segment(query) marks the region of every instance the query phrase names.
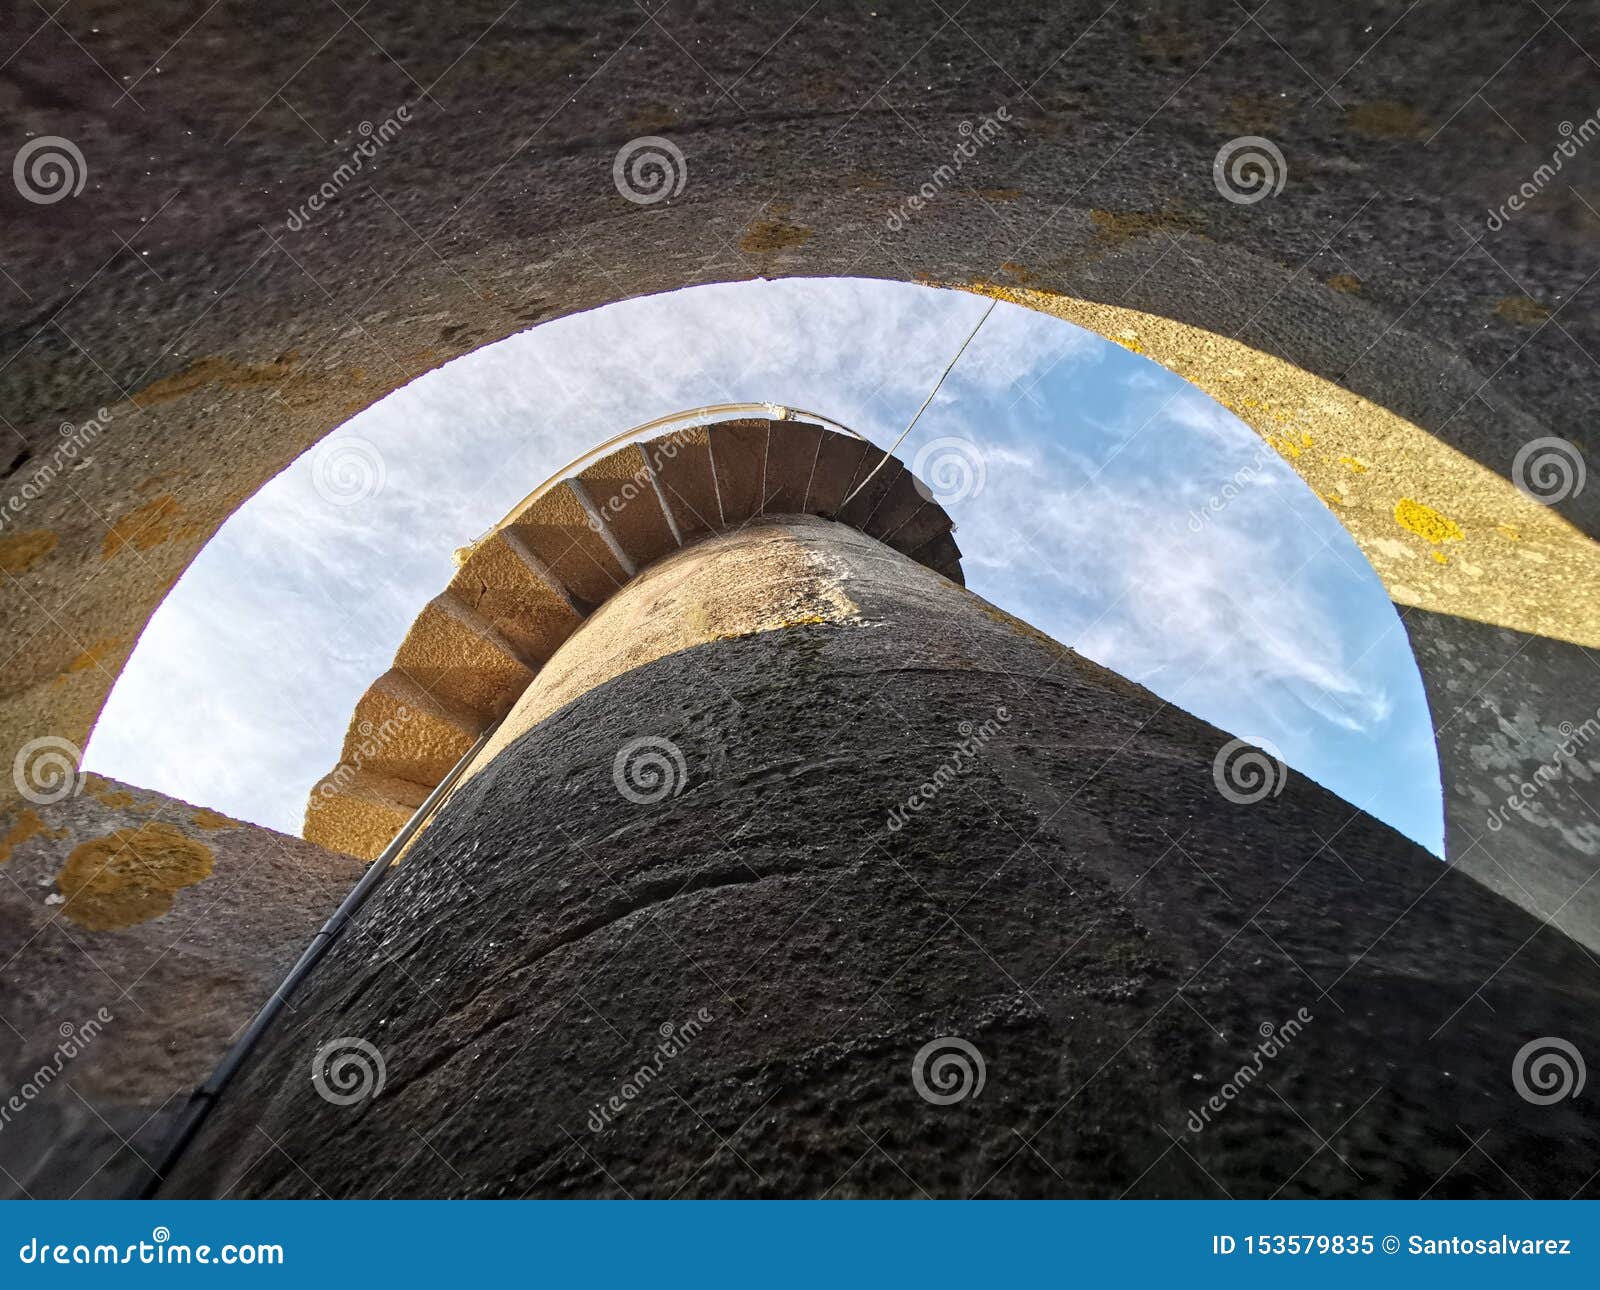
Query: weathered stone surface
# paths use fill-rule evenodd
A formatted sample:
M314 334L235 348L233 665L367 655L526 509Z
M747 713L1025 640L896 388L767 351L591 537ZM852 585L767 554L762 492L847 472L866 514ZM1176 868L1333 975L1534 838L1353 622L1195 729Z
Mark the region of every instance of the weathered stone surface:
M171 1118L276 985L361 872L349 857L155 793L89 774L79 794L51 804L19 808L0 821L0 1115L0 1196L115 1196L143 1183Z
M826 545L859 617L734 636L671 653L597 685L526 732L459 790L247 1067L169 1183L168 1195L574 1195L1411 1196L1595 1196L1600 1115L1587 1097L1537 1107L1517 1094L1511 1067L1523 1043L1548 1035L1600 1052L1600 966L1575 943L1297 774L1252 804L1225 798L1212 769L1227 738L867 537L817 520L795 520L704 545L708 578L778 540ZM371 1042L386 1065L382 1094L341 1107L319 1098L307 1077L315 1051L333 1037ZM983 1088L946 1106L919 1096L911 1066L926 1044L954 1036L973 1045L985 1064ZM672 583L640 579L607 607L646 606ZM655 781L618 766L619 752L647 737ZM1280 1037L1255 1078L1240 1077L1272 1027ZM1189 1123L1214 1095L1222 1109Z

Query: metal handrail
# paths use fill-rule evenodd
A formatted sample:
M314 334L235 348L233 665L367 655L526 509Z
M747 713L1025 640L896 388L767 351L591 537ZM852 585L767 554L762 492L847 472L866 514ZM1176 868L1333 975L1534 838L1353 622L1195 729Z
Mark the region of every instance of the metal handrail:
M335 943L340 934L386 878L395 861L459 781L466 768L483 749L500 724L499 720L487 728L415 811L362 876L319 931L204 1084L195 1090L180 1114L150 1179L137 1190L136 1198L151 1200L198 1132L213 1106L287 1003L289 996L300 986Z
M541 483L509 511L506 515L461 551L469 552L508 526L512 520L546 492L579 472L582 467L601 455L650 431L677 424L720 419L756 413L773 420L805 420L814 421L865 442L871 442L856 430L827 416L808 410L770 403L739 402L700 406L665 415L637 425L591 448Z

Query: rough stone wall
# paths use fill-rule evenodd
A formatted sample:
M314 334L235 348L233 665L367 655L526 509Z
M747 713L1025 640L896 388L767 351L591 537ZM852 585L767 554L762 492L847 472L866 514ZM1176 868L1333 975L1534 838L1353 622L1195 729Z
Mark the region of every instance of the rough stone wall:
M1387 532L1366 547L1401 605L1453 606L1417 653L1436 706L1464 656L1480 664L1473 703L1535 723L1511 769L1534 774L1540 749L1600 707L1592 638L1541 641L1538 698L1477 650L1480 620L1535 631L1474 584L1474 566L1541 616L1592 584L1600 493L1593 484L1559 503L1571 544L1537 564L1500 530L1515 454L1544 434L1588 445L1599 407L1600 316L1591 279L1600 144L1579 147L1527 209L1489 221L1600 103L1592 4L1474 6L1469 22L1442 0L1271 7L1250 19L1230 0L1142 4L998 2L959 16L916 4L751 7L712 3L647 15L634 4L395 3L352 20L316 0L196 13L180 0L148 0L136 15L73 6L45 24L25 5L0 13L0 99L23 134L68 138L85 158L82 191L45 206L0 183L0 405L0 497L28 501L0 533L0 637L18 643L0 683L0 745L11 750L44 733L81 743L152 609L225 516L296 455L360 408L439 363L535 323L632 295L758 275L859 274L1023 292L1170 364L1217 372L1226 404L1269 439L1291 429L1291 461L1329 499L1355 493L1326 401L1301 397L1297 374L1307 373L1433 437L1460 460L1447 472L1405 435L1387 438L1359 481ZM1219 147L1242 134L1271 137L1288 161L1283 191L1252 205L1225 201L1212 179ZM619 149L646 134L671 137L686 157L685 183L671 201L634 205L612 183ZM951 160L967 126L1004 107L1012 123L897 230L889 224ZM1447 737L1441 747L1447 798L1503 800L1502 777ZM1518 811L1491 848L1507 873L1543 863L1551 829ZM1569 913L1593 897L1600 846L1563 841ZM1186 330L1175 347L1104 313L1133 310ZM1460 857L1478 840L1452 809L1448 849ZM1561 828L1575 838L1592 818L1564 795ZM1407 499L1456 525L1399 522ZM1223 361L1213 337L1248 346L1250 363ZM82 451L58 462L64 422Z
M0 822L0 1195L115 1197L144 1182L173 1113L212 1070L237 1032L267 997L361 871L357 862L308 843L99 776L84 775L79 792L52 803L15 808Z
M1600 1052L1600 967L1580 946L1302 777L1221 761L1229 738L1084 660L967 592L854 532L811 519L762 524L675 557L618 595L613 612L639 620L686 611L670 595L693 583L738 585L742 563L781 543L825 553L853 615L707 639L611 677L532 726L458 791L245 1069L168 1183L172 1196L1214 1196L1595 1196L1600 1120L1593 1099L1531 1101L1521 1047L1549 1035Z

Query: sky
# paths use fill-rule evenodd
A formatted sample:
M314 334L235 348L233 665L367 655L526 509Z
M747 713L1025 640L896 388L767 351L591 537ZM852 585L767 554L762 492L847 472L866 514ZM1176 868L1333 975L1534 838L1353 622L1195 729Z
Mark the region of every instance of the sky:
M818 412L888 448L906 427L992 302L965 292L862 279L790 279L712 285L631 300L544 324L457 359L371 405L269 482L221 527L156 612L114 689L86 752L85 768L294 834L311 786L337 763L347 721L359 696L389 665L412 620L453 574L451 552L478 537L545 479L600 442L666 413L721 402L768 402ZM1393 605L1350 536L1286 463L1243 423L1173 373L1087 331L1020 306L997 304L896 454L926 480L956 521L968 588L1227 733L1270 748L1290 766L1442 855L1442 803L1435 743L1419 673Z

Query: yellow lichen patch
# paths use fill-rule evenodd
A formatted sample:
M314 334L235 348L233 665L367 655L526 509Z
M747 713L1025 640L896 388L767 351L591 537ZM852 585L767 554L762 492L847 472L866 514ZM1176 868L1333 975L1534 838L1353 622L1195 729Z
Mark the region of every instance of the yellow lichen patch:
M1327 285L1334 290L1348 294L1358 294L1361 289L1361 284L1358 278L1350 274L1338 274L1327 279Z
M1402 498L1395 507L1394 518L1401 526L1435 544L1464 539L1463 531L1453 520L1428 506L1408 498Z
M810 228L780 219L760 218L751 223L741 241L741 249L750 255L771 254L797 247L806 242L813 234Z
M112 637L95 643L72 660L68 665L68 672L76 672L102 666L106 660L113 657L119 649L122 642L120 637Z
M1428 134L1427 122L1416 110L1401 102L1390 100L1379 100L1351 106L1347 111L1347 120L1352 128L1371 137L1400 139L1423 138Z
M1147 353L1139 340L1137 334L1131 331L1125 331L1111 337L1116 343L1136 354L1143 355Z
M208 808L202 808L192 813L191 822L197 827L207 830L216 830L231 829L239 827L239 823L231 818Z
M1347 455L1338 457L1338 462L1356 473L1364 473L1369 469L1367 465L1355 458Z
M0 863L7 861L11 856L15 847L36 836L57 840L67 835L67 828L52 829L47 828L38 813L31 806L22 809L11 828L0 840Z
M999 281L953 284L1064 319L1112 340L1134 333L1146 354L1227 408L1270 443L1273 436L1298 444L1300 428L1315 428L1317 448L1286 457L1291 468L1315 491L1346 498L1336 513L1379 575L1394 602L1591 647L1600 647L1600 546L1551 507L1525 496L1506 478L1395 412L1324 378L1232 338L1149 313ZM1395 497L1425 498L1474 542L1471 577L1455 553L1448 569L1422 557L1427 549L1411 532L1396 533ZM1367 467L1383 487L1355 475L1351 461ZM1338 310L1354 303L1330 294L1329 304Z
M82 779L83 786L91 797L108 807L115 809L130 809L135 803L135 798L125 790L113 787L110 781L91 773L86 773Z
M1102 240L1117 245L1137 237L1163 231L1172 232L1198 232L1198 224L1193 218L1175 210L1151 212L1111 212L1097 209L1090 211L1090 218Z
M1550 311L1548 307L1530 297L1523 295L1515 295L1502 298L1496 302L1495 313L1500 317L1520 325L1534 325L1549 317Z
M171 495L164 494L126 513L111 526L102 543L102 558L109 558L128 545L139 551L147 550L172 537L181 507Z
M79 925L97 931L129 927L169 913L176 892L204 880L213 870L212 850L187 837L170 824L152 822L135 829L120 829L74 848L55 883L64 900L62 914Z
M25 572L57 546L59 541L57 533L47 530L30 530L0 538L0 569L9 574L19 574Z
M1449 562L1448 558L1441 551L1433 551L1431 554L1433 560L1440 565L1447 565Z
M242 363L230 358L213 355L196 359L178 372L152 382L132 395L135 406L147 407L173 400L211 384L217 384L229 389L245 389L280 383L289 375L297 356L292 352L270 363L260 364Z

